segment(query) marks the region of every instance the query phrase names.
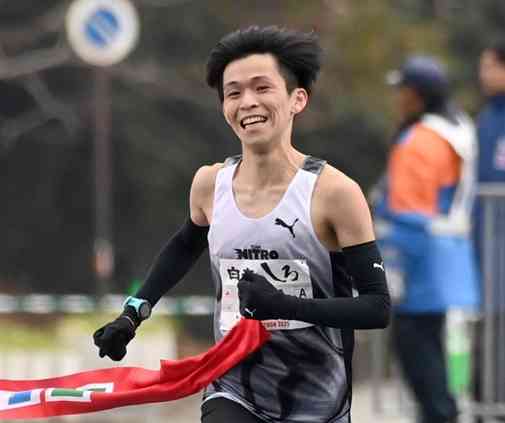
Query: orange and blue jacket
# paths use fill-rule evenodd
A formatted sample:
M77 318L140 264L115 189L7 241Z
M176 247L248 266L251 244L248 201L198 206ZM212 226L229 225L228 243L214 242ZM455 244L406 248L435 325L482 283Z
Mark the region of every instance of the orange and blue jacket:
M386 266L402 279L398 295L398 309L408 312L431 312L444 310L451 306L462 305L475 306L478 300L477 279L469 231L471 211L474 199L476 146L473 125L463 114L450 119L437 115L424 115L420 120L401 132L395 141L391 151L381 197L375 208L375 216L377 223L377 237L382 248ZM467 276L460 276L458 269L466 272Z
M438 134L421 123L403 133L392 150L388 166L388 172L389 192L387 200L389 209L394 213L419 214L428 218L440 214L448 213L455 191L460 179L462 160L447 141Z

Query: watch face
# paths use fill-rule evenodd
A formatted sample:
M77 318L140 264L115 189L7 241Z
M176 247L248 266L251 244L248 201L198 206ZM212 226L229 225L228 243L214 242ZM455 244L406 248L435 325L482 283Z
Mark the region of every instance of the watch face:
M139 317L142 319L146 319L150 316L151 310L151 308L147 302L143 302L140 306L138 310L139 312Z

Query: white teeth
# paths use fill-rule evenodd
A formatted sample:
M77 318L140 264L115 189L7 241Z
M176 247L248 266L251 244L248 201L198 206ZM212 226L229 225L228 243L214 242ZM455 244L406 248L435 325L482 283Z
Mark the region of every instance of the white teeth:
M241 122L242 126L246 127L245 126L247 125L252 124L259 122L264 122L267 120L266 117L257 115L255 116L251 116L244 118Z

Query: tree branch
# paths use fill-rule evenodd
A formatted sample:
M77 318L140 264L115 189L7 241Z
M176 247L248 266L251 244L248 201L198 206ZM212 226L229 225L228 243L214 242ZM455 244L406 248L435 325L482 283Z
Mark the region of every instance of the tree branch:
M68 61L72 56L71 50L65 45L59 45L55 47L45 49L41 49L19 55L13 58L3 56L0 60L0 79L12 79L17 77L29 75L40 71L60 65Z

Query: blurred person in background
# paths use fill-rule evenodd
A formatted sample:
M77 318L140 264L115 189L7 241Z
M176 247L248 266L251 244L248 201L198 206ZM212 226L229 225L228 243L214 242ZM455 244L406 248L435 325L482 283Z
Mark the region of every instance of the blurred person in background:
M211 271L216 290L214 330L217 341L242 317L263 320L273 337L264 347L209 386L203 394L202 421L206 423L242 422L350 422L351 390L351 361L353 350L353 329L385 328L388 324L390 303L382 260L376 243L369 209L359 185L324 161L298 151L291 145L294 118L305 109L320 67L321 50L316 35L274 27L251 27L225 36L212 51L207 66L207 83L217 90L225 120L240 140L242 154L211 166L203 166L195 174L190 193L190 218L163 248L138 293L126 300L124 311L117 319L96 331L93 337L100 354L119 361L126 353L126 346L158 300L185 275L205 249L209 248ZM360 295L353 298L352 286Z
M478 182L498 182L505 183L505 37L484 50L480 59L480 81L483 93L487 98L487 102L480 114L477 122L479 149Z
M457 403L448 386L447 369L444 347L444 327L446 312L449 307L474 307L478 298L477 281L470 232L470 215L474 198L476 144L473 125L470 119L450 102L449 81L445 68L432 57L419 55L408 58L401 68L388 74L388 83L395 88L394 104L399 120L389 157L386 174L375 200L376 231L394 301L393 342L403 374L419 405L419 423L447 423L457 421L458 411Z
M480 58L479 77L482 91L487 100L477 119L477 131L479 146L478 177L478 183L505 183L505 38L496 41L483 50ZM478 255L480 259L482 224L482 216L479 203L477 203L475 232Z
M477 124L477 132L479 145L478 182L484 184L491 183L502 184L505 188L505 37L489 44L480 55L479 79L482 92L486 98L486 102L478 117ZM483 321L479 321L477 327L474 345L474 366L475 394L476 400L482 400L483 369L481 368L484 338L483 334L484 330ZM494 331L492 336L496 340L493 353L497 363L504 350L503 338L500 334L504 313L503 309L493 309L493 315L484 317L492 319ZM484 215L481 201L478 201L475 214L476 222L474 231L479 260L482 270L484 253L482 241L484 230ZM505 398L498 396L499 386L503 384L503 372L498 365L493 365L495 383L493 387L493 401L502 402ZM494 228L493 235L493 244L498 245L505 245L505 233ZM493 286L487 287L494 293L499 293L499 288L495 286L504 282L499 280L489 280ZM493 299L498 302L503 300L498 295ZM498 260L494 265L499 265Z

